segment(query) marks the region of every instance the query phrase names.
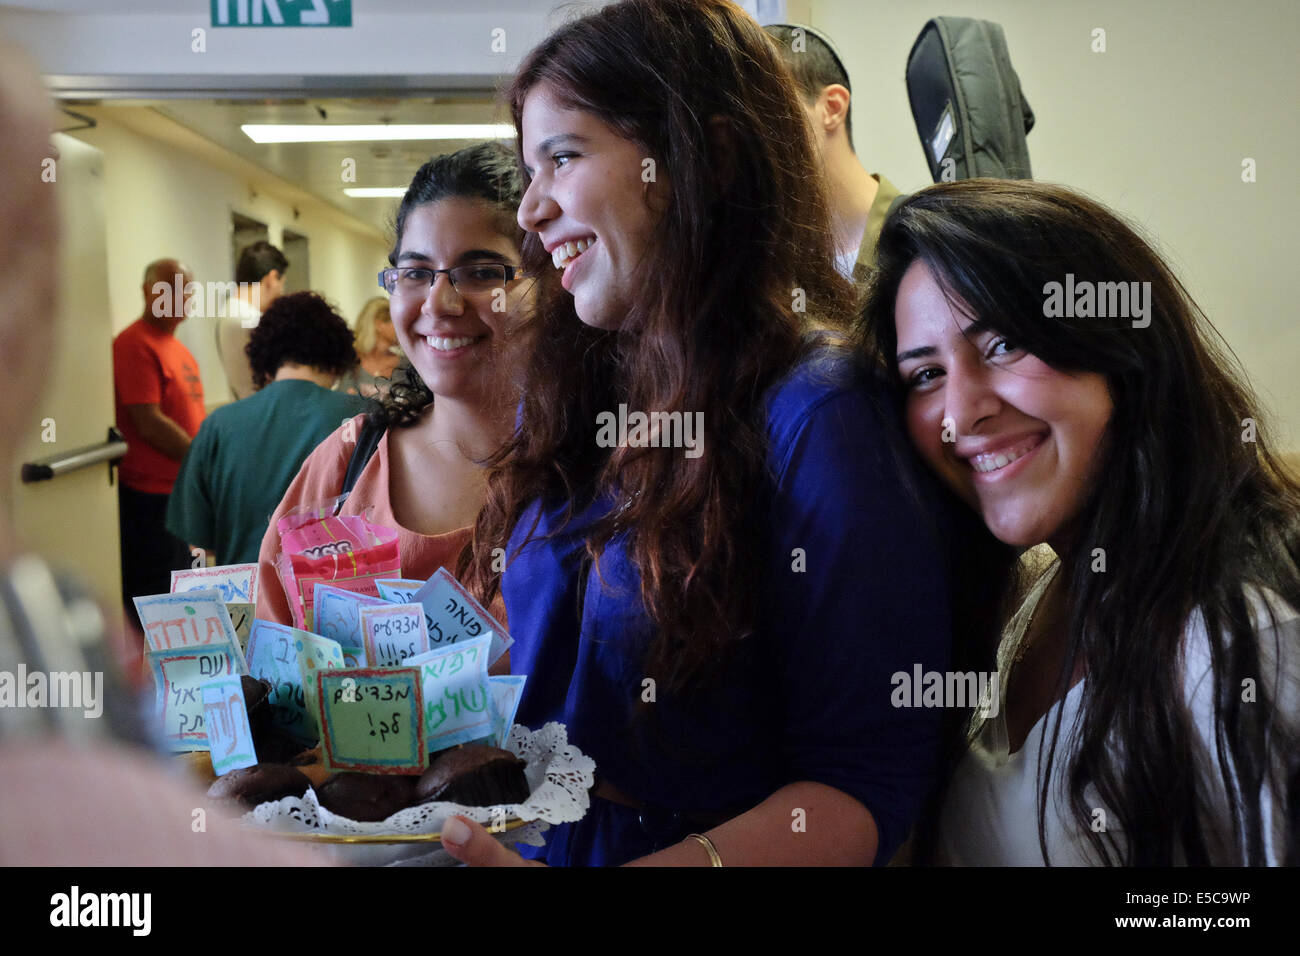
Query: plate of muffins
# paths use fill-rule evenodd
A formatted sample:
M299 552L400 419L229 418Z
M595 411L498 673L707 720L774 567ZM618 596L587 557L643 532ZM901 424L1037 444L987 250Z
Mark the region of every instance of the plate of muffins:
M440 848L440 830L447 817L457 813L481 823L502 842L541 845L547 826L581 819L589 807L589 790L594 782L595 762L568 743L564 725L551 722L535 732L516 723L502 748L473 742L429 754L428 768L420 774L333 772L326 768L320 746L308 748L264 719L268 683L244 676L245 701L260 763L216 777L206 750L181 756L196 776L209 783L207 797L212 806L242 814L243 822L274 837L323 844L338 861L362 865L453 865L457 862Z

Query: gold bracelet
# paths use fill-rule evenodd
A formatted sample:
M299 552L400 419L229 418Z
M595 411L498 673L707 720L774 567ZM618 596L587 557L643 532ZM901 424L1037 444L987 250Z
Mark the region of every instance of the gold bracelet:
M697 833L687 834L687 839L693 839L697 841L704 847L710 858L712 867L723 867L722 860L714 844L707 836Z

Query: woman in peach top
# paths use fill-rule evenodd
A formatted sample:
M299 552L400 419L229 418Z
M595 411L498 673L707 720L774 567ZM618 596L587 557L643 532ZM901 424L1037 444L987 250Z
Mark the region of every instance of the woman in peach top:
M397 529L403 577L425 579L443 565L453 570L483 501L486 485L481 464L510 437L518 396L505 354L506 341L526 317L532 301L531 286L518 269L522 233L515 219L521 189L512 155L499 144L485 143L432 159L417 172L400 205L396 221L397 241L379 281L389 293L393 327L413 369L405 378L400 374L371 421L388 426L343 506L342 515L360 514L370 507L370 521ZM289 604L274 565L281 546L275 524L293 508L338 497L366 415L345 422L308 457L270 520L259 554L261 574L257 617L291 624ZM504 608L492 607L492 612L504 620Z

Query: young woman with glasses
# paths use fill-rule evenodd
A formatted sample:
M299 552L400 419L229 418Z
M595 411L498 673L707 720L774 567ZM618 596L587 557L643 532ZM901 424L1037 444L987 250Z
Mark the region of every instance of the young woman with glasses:
M398 529L403 576L414 579L427 578L441 566L453 568L483 501L486 484L482 463L510 437L519 392L511 381L508 345L530 308L532 283L519 268L522 231L515 220L521 188L513 157L501 144L486 143L434 158L418 170L398 209L391 267L380 272L397 338L410 362L410 373L398 373L371 422L387 428L340 512L353 515L371 507L371 521ZM273 565L280 546L275 523L292 508L338 496L366 416L346 422L308 457L270 522L260 550L261 580L258 616L288 624L291 612Z
M485 599L502 592L511 622L513 671L529 674L517 720L530 727L561 720L575 744L596 760L598 781L585 819L549 830L541 858L554 865L646 863L665 865L857 864L887 861L902 841L929 788L936 759L939 712L891 704L894 674L945 668L950 632L939 536L919 503L905 493L888 444L889 428L861 366L827 332L846 326L854 291L834 270L828 209L799 96L771 41L754 21L728 0L635 0L612 4L559 30L528 55L509 91L527 183L518 218L528 231L524 264L562 276L542 297L516 434L494 470L463 579ZM449 851L474 864L523 863L482 829L456 817L442 833ZM494 548L505 548L504 575L494 569Z

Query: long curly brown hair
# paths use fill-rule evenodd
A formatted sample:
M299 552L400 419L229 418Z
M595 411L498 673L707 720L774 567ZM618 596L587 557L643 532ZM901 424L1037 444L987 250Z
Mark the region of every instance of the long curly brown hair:
M657 631L644 665L661 688L686 694L706 684L734 643L754 629L760 524L751 518L757 491L766 481L764 392L801 358L810 328L848 329L854 304L854 289L834 271L827 196L797 91L771 40L752 19L726 0L624 0L559 28L527 56L507 93L517 128L529 93L543 83L565 106L589 112L655 159L660 180L671 184L623 325L616 333L586 327L575 314L572 298L549 282L540 297L535 341L546 343L528 357L523 401L515 439L498 457L460 576L486 602L500 590L491 552L504 546L531 501L567 502L569 517L605 495L624 504L589 528L585 546L599 576L599 557L616 533L629 530L628 551L640 574L641 600ZM597 415L621 404L644 411L704 413L703 455L691 460L672 448L598 447ZM523 258L526 269L554 273L536 235L527 236Z

